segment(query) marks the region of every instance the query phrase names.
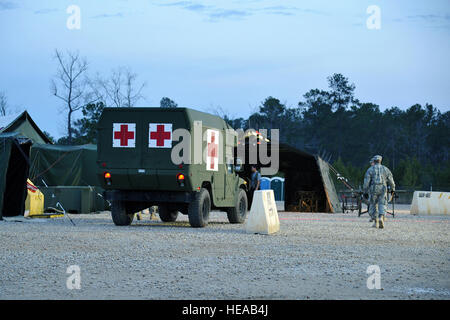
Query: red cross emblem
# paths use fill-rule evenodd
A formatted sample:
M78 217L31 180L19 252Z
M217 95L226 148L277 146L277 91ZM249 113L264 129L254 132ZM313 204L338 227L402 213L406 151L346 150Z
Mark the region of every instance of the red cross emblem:
M172 124L156 123L149 123L149 148L172 148Z
M136 124L132 123L113 123L113 147L119 148L117 147L133 148L135 147L136 137Z
M211 171L218 171L218 156L219 136L219 132L215 130L207 130L207 165L206 169Z

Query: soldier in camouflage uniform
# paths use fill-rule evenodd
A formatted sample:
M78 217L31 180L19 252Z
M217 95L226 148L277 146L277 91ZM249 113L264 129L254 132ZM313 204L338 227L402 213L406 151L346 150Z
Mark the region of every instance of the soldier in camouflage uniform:
M373 158L375 164L368 169L365 175L363 190L369 193L369 197L370 207L375 220L373 227L380 228L384 228L387 199L387 187L389 184L391 191L395 191L395 183L391 171L385 166L381 165L382 157L378 155Z

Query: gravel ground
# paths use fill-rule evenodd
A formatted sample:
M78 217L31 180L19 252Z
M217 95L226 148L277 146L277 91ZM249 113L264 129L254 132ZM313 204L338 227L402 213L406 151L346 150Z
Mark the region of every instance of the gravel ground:
M280 213L281 232L270 236L246 234L242 225L229 225L223 212L214 212L209 227L201 229L189 228L186 216L181 215L176 223L167 224L150 220L148 215L128 227L115 227L108 212L90 215L70 215L76 225L72 226L68 218L46 219L10 219L0 222L0 299L266 299L450 299L450 239L449 235L450 217L441 216L425 217L409 215L407 206L393 218L389 216L386 229L372 229L366 214L359 218L354 214ZM67 268L71 265L78 265L81 270L81 290L67 290ZM369 265L378 265L381 270L381 289L369 290L366 285L368 276L366 270Z

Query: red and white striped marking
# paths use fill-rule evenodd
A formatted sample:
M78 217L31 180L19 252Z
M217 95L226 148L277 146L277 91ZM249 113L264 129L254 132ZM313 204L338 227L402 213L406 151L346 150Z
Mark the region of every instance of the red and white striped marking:
M31 185L28 181L27 184L27 188L30 192L34 193L38 191L38 188L32 184Z

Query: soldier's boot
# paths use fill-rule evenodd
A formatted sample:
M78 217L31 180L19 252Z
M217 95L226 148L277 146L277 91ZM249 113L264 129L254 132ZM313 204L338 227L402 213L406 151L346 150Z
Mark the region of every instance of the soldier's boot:
M385 218L385 216L383 215L378 219L379 221L379 228L382 229L384 228Z
M374 222L372 226L374 228L379 228L379 220L380 219L376 218L375 217Z
M377 228L377 230L380 226L380 220L379 218L375 218L375 220L372 226L372 228Z

